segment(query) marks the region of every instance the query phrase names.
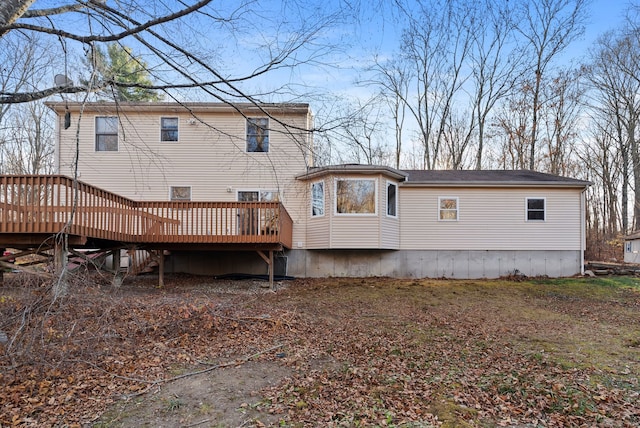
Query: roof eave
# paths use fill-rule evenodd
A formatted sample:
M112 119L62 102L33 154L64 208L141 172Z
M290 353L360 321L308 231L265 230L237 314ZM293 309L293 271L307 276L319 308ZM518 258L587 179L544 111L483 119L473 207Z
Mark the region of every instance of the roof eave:
M401 184L405 187L463 187L467 188L472 187L559 187L586 188L592 185L594 183L588 182L576 182L574 183L562 181L541 181L537 182L527 181L406 181Z
M395 169L389 167L362 165L339 165L335 166L319 167L310 172L306 172L295 177L296 179L304 181L315 179L331 174L348 175L373 175L382 174L400 181L407 179L407 174Z

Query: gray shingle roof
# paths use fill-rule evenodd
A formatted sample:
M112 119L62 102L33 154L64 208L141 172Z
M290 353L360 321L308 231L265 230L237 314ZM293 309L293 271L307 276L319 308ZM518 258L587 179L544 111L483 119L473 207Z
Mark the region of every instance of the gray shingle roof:
M589 181L580 180L527 170L402 170L408 174L407 183L436 184L465 184L522 185L545 184L554 185L587 186L591 184Z

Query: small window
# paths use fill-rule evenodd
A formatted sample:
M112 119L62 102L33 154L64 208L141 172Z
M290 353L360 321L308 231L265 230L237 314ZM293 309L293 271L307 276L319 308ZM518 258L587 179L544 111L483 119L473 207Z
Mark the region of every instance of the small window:
M439 220L446 221L458 221L458 197L439 197Z
M118 151L118 117L95 117L95 130L96 134L95 147L95 151Z
M632 251L632 242L628 241L630 242L626 242L625 249L625 250L627 253L631 253Z
M546 219L545 210L545 198L527 198L526 202L527 210L527 221L543 221Z
M268 124L269 126L268 118L247 118L247 152L269 152L269 133Z
M312 184L311 187L312 199L312 203L311 212L312 216L324 216L324 202L325 198L324 191L324 182L320 181Z
M387 182L387 215L391 217L397 217L397 186L395 183Z
M170 189L170 201L191 201L191 187L187 186L172 186Z
M376 214L376 191L375 180L347 179L343 179L336 182L336 214Z
M178 141L178 127L179 119L176 117L161 117L161 141Z

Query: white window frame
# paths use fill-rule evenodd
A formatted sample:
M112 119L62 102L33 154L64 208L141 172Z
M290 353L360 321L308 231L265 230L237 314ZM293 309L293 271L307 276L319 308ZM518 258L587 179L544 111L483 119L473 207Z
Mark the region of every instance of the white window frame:
M103 115L99 116L94 116L94 151L99 153L114 152L119 152L119 148L120 122L118 116L108 115ZM116 126L116 150L98 150L98 119L104 119L106 118L115 119L117 123ZM99 135L114 135L110 134L102 133Z
M339 216L378 216L378 181L374 178L334 178L334 193L333 198L334 204L334 215ZM338 189L337 189L339 181L368 181L373 182L374 186L374 212L358 213L339 213L338 210Z
M390 181L386 181L385 194L385 205L386 213L387 217L394 218L398 218L398 184L394 182ZM389 187L392 186L395 188L395 194L393 210L393 214L389 214Z
M192 186L180 185L173 185L169 187L169 201L174 202L187 202L192 201L193 194L192 193ZM173 196L173 189L175 188L181 188L188 189L189 191L189 197L188 199L182 198L174 199Z
M271 144L270 137L270 122L268 117L247 117L245 121L245 149L246 153L269 153ZM261 121L266 119L266 126L264 130L266 134L266 150L259 151L255 150L249 150L249 129L250 123L255 123L252 121Z
M438 196L438 206L437 215L438 221L447 222L455 222L459 221L460 217L460 206L459 197L455 196ZM454 200L456 204L455 210L453 209L443 209L441 205L443 200ZM455 212L455 218L442 218L442 212Z
M179 142L180 138L180 121L179 117L175 116L161 116L160 119L160 142L165 143L175 143ZM163 137L163 120L166 119L176 119L177 121L177 126L176 130L177 134L177 139L175 140L164 140Z
M526 197L525 200L525 221L528 222L546 222L547 220L547 202L545 197ZM544 204L543 213L543 219L529 219L529 201L532 200L542 200ZM539 210L535 210L535 212L539 212Z
M326 212L326 195L325 188L326 188L324 180L320 180L314 182L310 184L311 201L310 212L311 217L314 218L323 217ZM317 184L322 186L321 202L320 208L321 206L321 213L314 213L315 204L316 200L314 192L314 188Z

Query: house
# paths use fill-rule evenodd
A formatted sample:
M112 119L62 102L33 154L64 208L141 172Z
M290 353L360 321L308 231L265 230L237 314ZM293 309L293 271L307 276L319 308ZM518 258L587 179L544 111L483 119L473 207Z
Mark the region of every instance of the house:
M640 231L636 231L624 237L624 263L640 264Z
M252 274L277 273L301 277L358 276L489 278L511 274L565 276L582 273L585 242L585 191L590 182L529 171L416 171L369 165L314 166L311 112L307 104L229 105L218 103L47 103L58 114L56 161L60 179L76 175L84 187L80 197L66 193L62 200L78 200L78 207L99 206L73 220L79 245L102 245L118 243L151 252L161 260L161 271L217 275L235 272ZM50 219L58 206L59 202L42 207ZM7 246L5 232L0 225L0 246ZM7 205L14 218L21 217Z

